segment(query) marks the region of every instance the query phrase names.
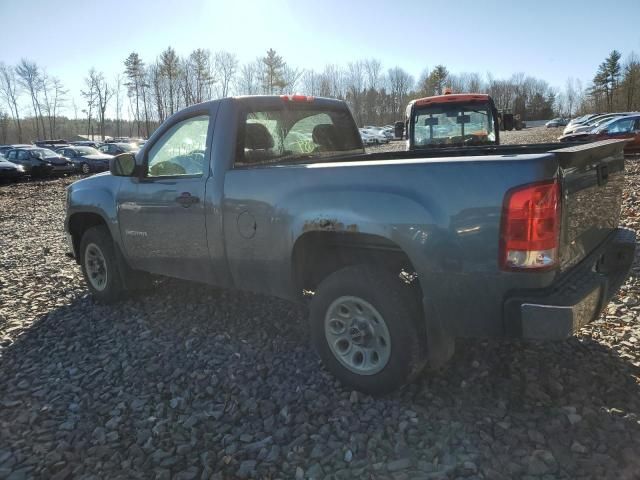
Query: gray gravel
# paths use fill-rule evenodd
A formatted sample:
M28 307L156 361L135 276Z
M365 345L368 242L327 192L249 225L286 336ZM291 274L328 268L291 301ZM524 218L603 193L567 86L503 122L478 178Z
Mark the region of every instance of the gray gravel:
M640 478L640 329L637 318L640 307L639 267L600 319L569 341L547 344L492 340L458 342L457 353L447 370L424 375L414 384L381 400L343 389L324 371L309 346L304 309L280 300L242 293L219 291L185 282L163 281L151 292L110 307L93 305L82 282L78 267L63 255L64 188L72 178L0 186L0 478L149 478L172 479L271 478L295 479L316 478L428 479L441 478L600 478L625 479ZM623 224L640 230L640 166L629 165Z

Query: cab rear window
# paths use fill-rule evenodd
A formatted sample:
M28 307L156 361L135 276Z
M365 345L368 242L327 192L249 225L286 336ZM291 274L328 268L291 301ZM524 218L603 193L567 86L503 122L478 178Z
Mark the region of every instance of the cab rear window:
M344 110L323 110L306 106L296 107L250 110L244 111L239 128L235 163L235 167L247 167L265 165L276 165L281 163L328 160L330 157L362 152L362 144L350 114Z

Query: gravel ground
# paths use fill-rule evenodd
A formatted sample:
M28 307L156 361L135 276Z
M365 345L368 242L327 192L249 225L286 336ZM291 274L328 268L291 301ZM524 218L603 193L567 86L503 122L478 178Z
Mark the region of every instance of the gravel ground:
M446 478L593 478L640 479L640 329L637 318L640 307L640 264L601 318L566 342L541 344L515 341L461 341L447 370L423 375L415 384L379 400L343 389L324 371L309 346L304 309L276 299L242 293L219 291L185 282L163 281L152 292L110 307L93 305L83 284L78 266L64 256L63 222L64 188L73 178L0 186L0 479L49 478L156 478L160 479L311 478L423 479ZM640 166L630 161L622 224L640 231Z

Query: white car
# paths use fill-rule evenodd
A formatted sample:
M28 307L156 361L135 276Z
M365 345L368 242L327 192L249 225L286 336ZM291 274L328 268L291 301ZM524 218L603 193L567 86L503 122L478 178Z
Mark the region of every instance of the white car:
M373 135L370 134L360 129L360 134L362 141L365 146L368 145L372 145L377 143L377 142Z
M375 139L375 143L388 143L389 139L382 131L373 129L368 129L364 128L359 131L366 133L370 135Z

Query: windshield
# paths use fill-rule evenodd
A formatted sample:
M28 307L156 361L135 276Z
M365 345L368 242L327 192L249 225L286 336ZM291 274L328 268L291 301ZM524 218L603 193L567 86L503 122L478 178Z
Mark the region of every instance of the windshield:
M47 158L58 157L58 154L53 151L49 149L39 148L41 149L35 149L33 150L34 154L40 158Z
M602 118L594 122L593 125L594 127L598 127L604 125L602 124L607 124L621 117L615 117L608 117Z
M493 126L493 117L489 105L459 105L429 106L415 108L413 119L414 130L413 134L414 146L482 145L495 143L496 136Z
M97 155L102 153L97 150L97 149L90 147L86 147L82 146L80 147L76 147L75 150L82 155Z

